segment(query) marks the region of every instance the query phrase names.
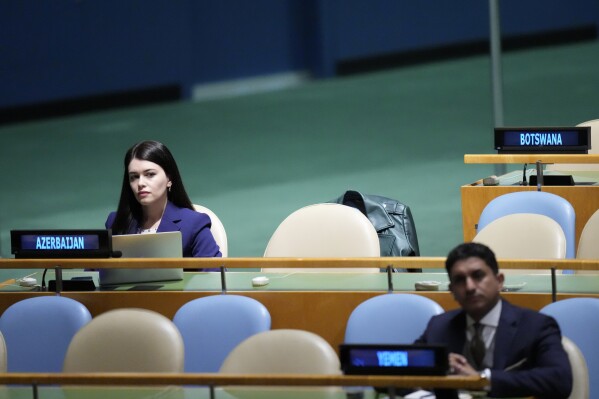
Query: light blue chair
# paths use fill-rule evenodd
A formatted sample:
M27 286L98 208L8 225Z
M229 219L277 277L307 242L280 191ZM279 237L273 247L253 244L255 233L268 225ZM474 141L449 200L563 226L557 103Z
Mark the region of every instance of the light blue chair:
M196 299L184 304L175 314L173 321L182 335L185 347L185 355L184 368L185 372L218 372L225 358L236 346L247 338L260 332L270 330L271 324L271 317L265 306L252 298L236 295L227 295L210 296Z
M548 192L530 191L520 191L502 195L497 197L487 204L481 213L477 227L477 232L479 232L494 220L507 215L518 213L529 213L545 215L555 220L562 228L566 238L566 258L575 258L576 254L575 245L575 211L569 201L557 195Z
M7 371L12 372L61 372L67 349L74 335L93 318L87 308L81 303L69 298L58 296L41 296L22 300L12 305L0 316L0 330L5 339L7 351Z
M599 356L599 346L597 343L597 337L599 333L599 299L595 298L569 298L552 303L541 309L541 313L549 315L555 318L560 327L563 336L567 337L576 344L585 357L590 378L590 399L599 399Z
M444 312L443 308L436 302L426 297L414 294L384 294L364 301L352 311L347 324L345 334L345 343L399 344L412 343L421 336L432 316L440 314Z

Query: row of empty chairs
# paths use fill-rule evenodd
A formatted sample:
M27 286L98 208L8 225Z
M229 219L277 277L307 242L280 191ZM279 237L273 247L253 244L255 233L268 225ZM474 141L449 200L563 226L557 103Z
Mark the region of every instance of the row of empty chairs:
M101 361L133 348L137 344L145 346L151 342L124 342L117 344L113 341L114 335L129 332L133 338L138 335L145 340L151 340L150 335L144 335L144 320L154 324L157 316L176 326L176 337L171 334L160 337L166 341L180 339L185 340L186 361L185 370L192 372L216 372L231 349L248 336L270 329L271 323L270 314L261 303L251 298L235 295L216 295L190 301L182 306L175 315L172 322L163 316L149 310L129 309L125 313L117 311L107 312L93 318L87 308L79 302L69 298L58 296L45 296L25 299L10 306L0 317L0 331L6 341L8 372L60 372L66 364L65 357L67 350L88 351L85 356ZM125 371L131 364L123 360L122 366ZM178 354L164 352L176 359ZM93 332L88 332L93 320ZM119 326L126 330L118 331ZM78 367L68 366L74 370Z
M502 195L492 200L482 211L479 220L477 228L478 234L482 233L488 225L492 224L496 220L509 215L520 214L530 214L543 215L555 221L562 229L565 240L565 255L557 256L545 256L544 258L560 257L575 258L575 211L569 201L557 195L548 192L530 191L520 191ZM523 258L532 258L526 255L526 251L520 251L515 255L509 257L518 257L521 253ZM534 234L531 234L527 238L535 240ZM517 235L519 230L514 227L513 232ZM518 225L519 229L526 226ZM510 219L515 224L516 219ZM526 245L526 240L523 240L523 245ZM545 229L551 229L549 226ZM511 237L505 237L507 240Z
M567 239L561 226L553 219L544 215L529 213L516 213L497 218L480 230L473 240L489 245L499 257L509 258L530 259L554 258L558 259L566 258L566 247ZM599 209L588 220L581 233L576 254L576 259L599 259L599 247L597 243L599 239Z
M478 231L473 241L485 244L494 250L495 254L501 258L524 259L561 259L565 258L594 259L599 259L599 248L596 244L599 240L599 210L594 213L585 224L579 239L578 248L576 248L575 212L571 204L565 199L552 193L532 191L510 193L500 196L491 201L483 210L477 227ZM540 271L526 270L527 273L535 272L545 273L549 271ZM509 273L518 272L510 269Z
M270 330L271 320L267 309L255 299L237 295L216 295L190 301L179 309L172 320L151 310L127 308L109 311L92 318L84 305L72 299L58 296L30 298L19 302L8 308L0 318L0 329L8 348L1 352L8 355L8 371L15 372L90 372L113 371L165 372L169 371L204 372L282 372L308 369L308 361L305 366L297 365L311 350L294 344L280 352L298 351L298 356L290 356L298 361L286 362L289 366L271 371L262 369L258 364L249 366L277 354L259 346L274 347L277 340L284 341L294 334L299 342L312 341L315 348L311 351L336 353L324 339L311 337L312 333L291 333L287 330ZM365 301L353 311L346 328L346 342L399 343L411 343L420 335L431 317L444 311L435 301L415 294L385 294ZM322 370L311 364L312 371L325 373L333 363L337 374L340 370L338 360L323 362ZM265 338L256 338L238 348L240 343L269 330Z
M109 311L91 319L84 306L71 299L62 297L41 297L24 300L7 309L0 319L0 371L43 372L186 372L263 373L291 373L340 374L340 366L336 352L324 339L310 332L297 330L270 330L270 316L264 306L250 298L233 295L219 295L192 301L181 308L172 321L164 316L150 310L125 308ZM433 300L414 294L384 294L365 301L354 309L347 323L345 335L345 343L411 343L419 337L432 316L442 313L443 309ZM599 298L572 298L546 305L541 311L552 316L557 320L564 335L563 343L574 369L575 388L571 398L589 398L589 392L599 393L599 383L591 381L589 390L589 375L599 374L599 348L595 345L594 338L599 328ZM29 333L24 336L15 335L17 326L11 323L20 322L14 311L24 310L23 306L36 306L41 314L48 309L48 303L55 310L49 325L62 325L66 319L70 327L52 331L36 325L29 314ZM66 308L73 314L65 318ZM27 359L28 365L18 360ZM208 362L201 358L212 358Z
M308 206L293 212L277 227L266 248L264 257L380 257L379 242L376 231L368 219L354 208L342 205L326 203ZM521 191L503 195L496 198L487 205L481 214L477 227L479 233L486 227L497 219L508 215L525 213L545 215L557 222L562 229L565 239L565 255L561 254L562 240L558 233L550 237L552 241L559 241L559 251L543 256L538 256L539 245L528 245L529 252L517 250L518 255L513 255L509 252L507 257L534 258L599 258L599 249L592 243L599 238L599 210L589 220L580 238L577 252L576 245L575 212L571 204L563 198L547 192ZM197 210L208 214L213 221L211 230L225 257L228 251L225 229L219 218L208 208L198 205L194 205ZM577 126L590 126L593 134L591 134L592 147L589 153L597 153L599 145L599 118L581 123ZM559 170L596 170L597 165L558 165L550 165L550 169ZM519 245L512 238L510 248L522 247L527 240L522 240ZM533 234L528 236L529 240L542 241ZM367 272L376 272L375 267L359 271ZM290 272L290 270L273 269L268 271ZM503 222L503 232L510 223ZM487 232L484 237L486 241L491 234ZM545 228L550 231L556 230L552 226ZM499 245L494 237L493 242L499 249ZM511 223L517 223L516 218L512 218ZM534 221L547 225L551 223Z
M478 233L473 240L489 245L498 257L528 259L578 258L583 259L599 259L599 246L595 245L599 238L599 210L588 220L582 232L576 250L575 210L566 199L548 192L524 191L506 194L495 198L486 206L481 214L477 228ZM265 257L380 257L379 239L376 231L368 219L355 208L338 204L323 203L304 207L292 213L277 228L269 241L264 254ZM378 272L377 268L343 269L276 269L263 269L267 272L328 271ZM213 228L219 245L227 239L219 219L211 213L213 220Z

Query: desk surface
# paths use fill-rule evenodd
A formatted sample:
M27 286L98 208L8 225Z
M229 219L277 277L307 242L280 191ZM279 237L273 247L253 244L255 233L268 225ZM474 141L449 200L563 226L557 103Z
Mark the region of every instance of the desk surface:
M118 258L96 259L0 259L0 269L53 269L57 267L64 269L140 268L144 269L153 268L181 268L192 269L225 267L229 269L284 268L319 269L314 272L322 272L322 268L376 268L383 269L389 267L414 269L412 268L432 269L439 268L444 269L445 257L423 257L374 257L352 258L217 258ZM586 260L578 259L515 259L499 258L498 261L503 269L530 269L547 270L554 268L561 270L599 270L599 259Z
M386 273L310 272L284 273L234 272L225 272L227 292L300 291L375 291L381 293L388 292L388 277ZM186 272L183 280L137 284L126 284L109 287L99 287L97 291L107 292L120 291L183 291L222 292L221 273L211 272L200 273ZM551 293L551 276L548 271L543 274L512 274L506 270L505 291L527 293ZM561 293L590 294L599 294L599 274L560 274L556 275L557 291ZM439 283L438 290L433 291L448 292L448 279L445 272L425 272L421 273L392 273L393 292L413 292L418 281L433 281ZM74 277L91 277L98 287L98 273L73 270L62 271L65 281ZM0 286L0 292L36 292L37 288L22 287L14 283L6 283ZM265 275L269 280L268 284L263 286L252 286L252 278ZM43 271L39 271L31 275L41 284ZM55 278L53 271L49 271L46 277L46 282Z
M464 163L469 164L512 164L535 163L538 161L545 164L552 163L567 163L572 164L577 163L584 164L599 163L599 154L464 154Z
M164 385L242 386L301 386L305 387L344 386L362 386L408 388L419 387L425 388L478 389L484 388L488 383L486 379L479 376L404 376L398 375L388 376L366 375L328 375L306 374L232 374L210 373L0 373L0 384L37 384L41 385L52 384L81 385L127 386Z
M210 398L210 389L206 386L214 386L214 399L244 398L277 399L283 398L292 399L347 399L349 393L361 392L360 397L366 399L377 398L375 392L371 387L411 388L420 387L427 389L440 388L479 390L489 383L485 379L475 376L371 376L319 375L232 375L218 374L116 373L73 374L61 373L47 374L37 373L0 373L0 384L14 384L9 388L4 388L2 393L14 397L31 397L32 388L23 386L17 388L15 385L38 383L38 394L45 398L70 398L111 397L140 399L145 398L181 399L185 397Z

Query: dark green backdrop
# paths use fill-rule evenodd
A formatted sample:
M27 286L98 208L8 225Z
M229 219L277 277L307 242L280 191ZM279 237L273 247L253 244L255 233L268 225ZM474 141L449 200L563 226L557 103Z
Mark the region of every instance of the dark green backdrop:
M422 256L442 256L462 238L459 186L493 173L493 165L463 165L463 153L493 153L492 134L493 125L489 59L484 55L350 77L315 81L293 89L214 101L132 108L0 127L0 160L4 177L1 189L0 245L3 258L10 256L9 230L28 228L102 228L107 213L116 207L122 175L122 158L127 147L144 138L166 142L176 157L192 200L208 207L218 214L228 231L230 257L261 256L272 232L289 213L303 206L335 198L348 189L395 198L410 205L415 219ZM599 42L588 43L507 53L504 58L505 125L573 125L599 116Z

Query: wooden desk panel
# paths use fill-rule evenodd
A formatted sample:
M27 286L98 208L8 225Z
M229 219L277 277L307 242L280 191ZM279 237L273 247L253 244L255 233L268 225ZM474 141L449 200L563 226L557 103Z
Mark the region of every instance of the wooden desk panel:
M461 186L463 233L464 241L470 241L476 236L476 225L484 208L490 201L499 196L509 193L521 191L536 191L536 187L526 186L483 186L481 181L472 184ZM548 192L561 196L570 202L575 209L576 217L576 245L578 244L579 238L585 224L592 215L599 207L599 186L543 186L542 191Z
M331 344L336 350L343 341L347 321L353 309L367 299L384 294L384 292L357 291L306 291L278 292L274 291L250 292L231 292L232 294L254 298L266 306L271 315L273 329L291 328L311 331L321 336ZM176 311L184 304L193 299L218 294L217 292L183 291L121 291L101 292L64 292L62 295L76 300L84 304L94 316L113 309L128 307L144 308L156 311L172 319ZM503 296L513 304L538 310L551 302L551 293L504 293ZM17 301L36 296L54 294L35 292L5 292L0 295L0 312L4 312L6 308ZM456 309L457 304L448 292L413 292L436 300L445 310ZM574 297L599 297L599 294L557 294L557 300Z
M551 154L539 154L532 153L528 154L464 154L464 164L522 164L527 163L532 164L539 162L546 164L557 164L562 163L575 164L595 164L599 163L599 154L561 154L557 153Z
M311 331L321 336L337 349L343 340L347 321L353 309L366 300L387 293L387 275L383 273L369 274L363 276L346 273L309 273L309 278L300 273L284 277L273 278L269 286L252 289L251 280L258 272L228 272L229 294L251 297L264 304L272 315L272 329L291 328ZM117 290L82 292L62 292L63 296L72 298L84 304L94 316L112 309L131 307L150 309L171 318L182 305L196 298L220 294L220 273L190 273L183 282L165 283L165 290L135 291L124 285ZM294 259L227 258L221 259L199 258L148 260L143 259L61 260L60 264L65 267L181 267L182 262L194 267L224 264L229 267L242 269L262 262L283 267L293 266L362 267L366 263L383 267L388 264L400 267L406 266L430 268L442 267L445 258L412 257L408 258L320 259ZM393 273L394 292L415 293L436 300L445 310L456 309L457 305L448 291L413 291L414 281L432 279L446 282L445 273ZM514 304L538 310L551 302L550 277L546 275L528 281L524 291L503 293L504 297ZM599 264L597 260L520 260L498 259L502 268L547 269L554 267L558 269L597 270ZM599 297L596 280L597 276L590 278L580 275L573 276L558 275L557 280L558 291L557 299L576 297ZM26 288L7 286L0 294L0 314L11 305L26 298L56 294L44 292L30 291ZM17 269L41 268L55 266L58 262L54 260L30 260L0 259L0 266ZM527 281L524 275L511 282ZM284 283L287 278L296 282Z
M232 374L210 373L0 373L0 384L25 384L48 385L62 384L66 385L129 386L179 385L190 386L300 386L305 387L328 386L388 387L407 388L419 387L428 389L435 388L480 390L488 384L488 380L477 375L473 376L408 376L346 375L288 374Z

